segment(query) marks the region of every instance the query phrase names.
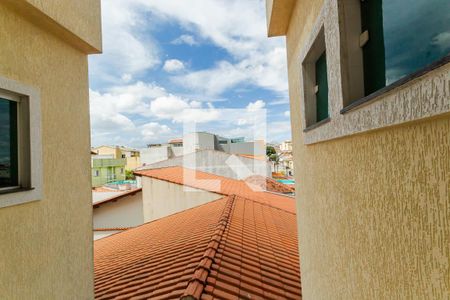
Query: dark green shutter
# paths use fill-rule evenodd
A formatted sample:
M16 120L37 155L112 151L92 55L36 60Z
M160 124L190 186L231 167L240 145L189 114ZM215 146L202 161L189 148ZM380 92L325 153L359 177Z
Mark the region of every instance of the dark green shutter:
M326 52L323 53L316 62L315 66L316 80L316 85L318 86L318 90L316 94L316 117L317 115L316 121L318 122L323 120L329 117L328 108L328 90L327 73Z
M384 39L383 16L383 0L367 0L365 1L361 1L361 16L362 32L367 30L369 34L369 40L363 47L364 82L366 96L386 86L386 69L385 54Z

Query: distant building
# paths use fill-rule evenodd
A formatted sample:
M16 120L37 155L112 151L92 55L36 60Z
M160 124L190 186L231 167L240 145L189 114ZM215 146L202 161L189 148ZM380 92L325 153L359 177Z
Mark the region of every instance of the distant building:
M288 152L292 151L292 142L290 140L286 140L288 141L285 141L281 143L279 149L280 147L280 150L284 152L285 151L290 151Z
M136 169L138 170L153 169L177 166L189 168L221 176L237 179L242 179L255 174L267 177L271 177L271 169L264 156L238 155L230 154L222 151L212 150L199 150L185 155L174 156L174 157L168 159L143 166Z
M94 240L105 237L123 230L137 226L144 223L142 195L142 189L136 189L126 192L99 192L94 194L93 205L93 222ZM101 194L105 194L105 197L98 197L103 195Z
M111 182L122 181L126 179L125 169L126 169L126 158L111 158L111 155L105 155L91 154L92 187L98 187Z
M254 141L246 142L244 138L225 138L211 133L203 132L196 132L185 135L183 138L171 140L167 143L163 144L149 144L147 149L141 149L141 163L143 166L154 163L200 150L213 150L225 152L231 154L259 156L265 155L265 145L264 141Z
M249 197L258 197L267 201L282 202L290 201L293 205L293 198L289 197L294 191L290 187L263 176L253 175L243 180L239 180L204 172L183 168L178 166L136 171L137 178L142 184L142 188L124 192L100 192L94 194L93 209L94 239L98 239L142 224L160 218L216 200L226 195L234 194ZM185 187L183 179L186 174L187 178ZM101 197L103 193L106 197Z
M285 174L283 175L290 176L294 176L294 167L293 156L291 151L287 151L285 152L281 152L278 156L279 160L278 161L278 168L277 172L281 172Z
M139 150L122 146L102 146L91 149L100 156L104 158L120 159L121 158L126 160L125 169L130 171L140 166L140 154Z

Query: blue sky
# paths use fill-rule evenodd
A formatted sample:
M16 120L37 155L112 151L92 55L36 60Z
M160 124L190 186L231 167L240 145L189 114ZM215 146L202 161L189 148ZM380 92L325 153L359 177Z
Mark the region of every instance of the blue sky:
M223 120L230 111L225 109L241 109L242 113L266 110L268 123L266 135L268 141L280 141L291 138L290 129L285 44L284 38L266 38L265 0L236 0L102 0L103 54L89 57L92 145L115 144L142 147L149 143L162 142L182 135L183 122L199 122L201 129L231 137L235 135L251 137L251 128L245 128L245 122L231 122L225 126ZM204 109L196 113L186 113L186 109Z

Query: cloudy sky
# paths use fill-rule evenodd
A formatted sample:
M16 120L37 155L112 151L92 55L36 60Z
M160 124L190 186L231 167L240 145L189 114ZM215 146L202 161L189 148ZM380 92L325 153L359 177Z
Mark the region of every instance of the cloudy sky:
M248 114L261 109L267 110L267 140L272 141L290 140L290 132L285 45L284 38L266 38L265 0L102 0L103 54L90 56L90 89L92 145L115 144L142 147L149 143L162 142L182 135L184 122L194 121L201 124L200 129L232 137L238 135L250 137L242 118L225 125L223 119L240 109Z

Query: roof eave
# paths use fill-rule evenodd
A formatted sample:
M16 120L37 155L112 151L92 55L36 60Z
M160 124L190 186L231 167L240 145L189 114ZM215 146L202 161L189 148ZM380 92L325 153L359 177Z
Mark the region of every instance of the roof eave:
M287 32L289 26L291 15L295 5L296 0L266 0L266 13L268 32L268 37L282 36L286 36Z

